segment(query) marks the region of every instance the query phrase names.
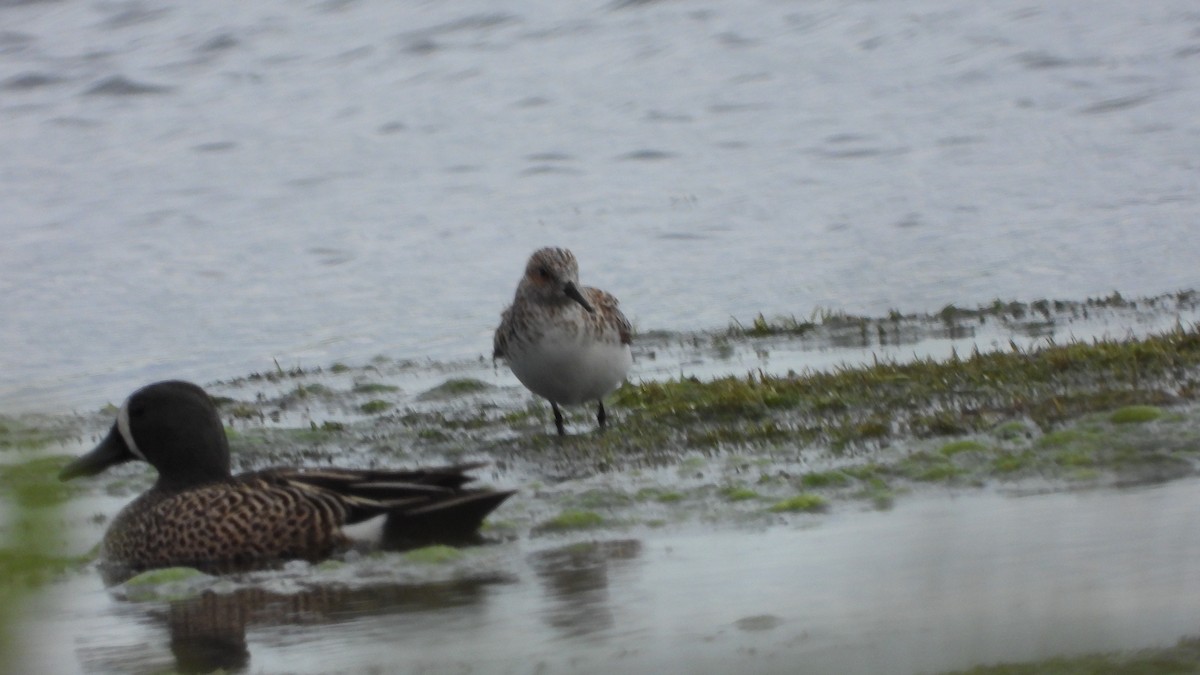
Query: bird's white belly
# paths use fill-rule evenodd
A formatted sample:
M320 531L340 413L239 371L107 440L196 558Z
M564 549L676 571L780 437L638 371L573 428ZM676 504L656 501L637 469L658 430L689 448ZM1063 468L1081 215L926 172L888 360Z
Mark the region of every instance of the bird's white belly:
M631 347L618 341L598 341L580 336L552 332L546 334L540 341L511 349L508 358L509 366L520 382L536 394L560 404L575 404L599 399L619 386L632 364Z

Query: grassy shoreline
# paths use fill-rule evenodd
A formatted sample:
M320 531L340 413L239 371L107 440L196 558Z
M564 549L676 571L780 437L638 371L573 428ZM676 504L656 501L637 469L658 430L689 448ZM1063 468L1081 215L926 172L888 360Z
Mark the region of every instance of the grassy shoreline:
M569 409L572 436L555 437L548 405L515 386L499 386L451 368L381 359L366 365L271 371L208 385L226 422L238 471L275 464L405 465L488 459L492 468L478 472L481 482L519 488L520 492L485 528L489 538L531 540L534 547L616 536L697 522L743 528L817 519L832 510L887 509L913 491L1068 490L1152 483L1200 475L1200 328L1178 324L1173 330L1122 339L1041 340L1035 345L921 358L796 372L750 370L738 375L664 377L627 383L608 399L613 428L597 433L590 408ZM57 470L112 423L111 407L80 415L0 416L0 497L55 522L42 526L65 529L54 509L68 502L132 497L153 481L147 468L128 463L87 485L56 482ZM1095 667L1149 666L1145 672L1176 672L1175 667L1200 668L1193 640L1168 649L978 668L970 672L1093 672ZM822 331L862 333L857 325L829 315L814 328L796 332L764 322L763 334L712 333L705 338L659 335L659 342L692 340L699 355L728 343L755 350L762 341L815 340ZM92 557L26 549L12 522L5 531L4 566L13 576L38 569L35 586L85 564ZM105 517L95 513L85 526L102 531ZM419 388L404 379L419 370ZM884 340L870 322L865 334ZM869 322L909 321L896 316Z

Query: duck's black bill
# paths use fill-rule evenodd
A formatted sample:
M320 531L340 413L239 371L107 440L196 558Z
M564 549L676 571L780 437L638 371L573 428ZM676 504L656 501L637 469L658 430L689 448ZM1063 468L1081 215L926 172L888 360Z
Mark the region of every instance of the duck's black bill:
M564 288L564 292L568 297L577 302L586 310L590 313L595 313L595 310L583 295L576 285L572 282L567 282Z
M130 451L115 424L108 434L93 450L64 467L59 475L60 480L66 481L81 476L93 476L102 472L112 466L134 459L134 455Z

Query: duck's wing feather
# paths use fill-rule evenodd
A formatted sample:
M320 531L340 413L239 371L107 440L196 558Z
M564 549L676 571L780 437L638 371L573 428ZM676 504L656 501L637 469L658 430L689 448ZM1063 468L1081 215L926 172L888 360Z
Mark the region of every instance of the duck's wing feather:
M325 468L308 469L280 468L264 471L279 480L320 492L336 494L347 509L346 524L353 524L387 513L389 518L384 532L415 540L450 541L474 533L487 515L515 492L482 488L470 489L462 487L475 479L466 472L486 466L480 462L410 470L368 470Z

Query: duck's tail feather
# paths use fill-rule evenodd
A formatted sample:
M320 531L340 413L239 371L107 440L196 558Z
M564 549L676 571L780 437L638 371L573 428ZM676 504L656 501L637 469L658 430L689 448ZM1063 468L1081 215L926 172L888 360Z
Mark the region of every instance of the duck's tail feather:
M478 537L478 531L484 519L516 491L473 490L462 492L444 499L431 500L424 504L413 507L407 506L390 511L384 526L382 541L385 548L408 548L437 543L452 544L470 542Z

